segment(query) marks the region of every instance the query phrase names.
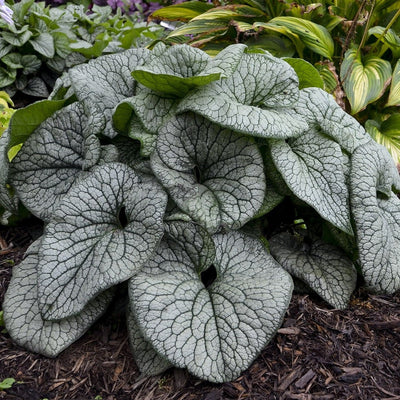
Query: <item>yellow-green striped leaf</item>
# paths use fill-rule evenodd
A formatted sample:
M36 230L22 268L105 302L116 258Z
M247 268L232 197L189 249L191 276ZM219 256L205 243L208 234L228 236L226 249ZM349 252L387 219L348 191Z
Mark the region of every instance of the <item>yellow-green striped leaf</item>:
M176 29L169 34L167 38L179 37L184 35L188 35L197 36L197 35L218 36L225 33L229 27L226 21L214 20L208 21L196 21L190 22L186 24L181 27Z
M231 20L239 17L242 18L246 18L250 19L255 18L260 18L265 19L266 17L265 13L255 8L244 5L229 5L222 7L218 7L211 9L204 13L193 18L192 21L197 20L209 20L222 19Z
M367 131L376 142L383 145L387 148L390 153L396 164L400 164L400 114L392 114L389 118L381 122L374 120L368 120L365 125Z
M277 17L271 20L269 24L277 26L283 26L290 30L293 33L299 36L304 43L306 47L318 54L331 60L334 52L334 43L327 29L323 26L310 21L295 17L285 16L283 17Z
M364 109L370 103L374 102L382 96L391 79L392 70L389 62L375 56L368 56L362 57L360 52L354 48L348 50L345 54L341 68L340 75L344 90L351 106L351 113L355 114Z
M374 35L376 37L389 47L391 50L395 59L400 57L400 38L398 34L394 30L390 29L386 31L384 27L380 26L376 26L368 30L368 36Z
M189 21L193 18L205 12L214 6L212 4L199 1L189 1L183 3L161 8L155 11L151 14L150 19L170 20L174 21L177 20L185 22Z
M389 96L387 101L386 106L400 106L400 60L399 60L396 65L393 73Z

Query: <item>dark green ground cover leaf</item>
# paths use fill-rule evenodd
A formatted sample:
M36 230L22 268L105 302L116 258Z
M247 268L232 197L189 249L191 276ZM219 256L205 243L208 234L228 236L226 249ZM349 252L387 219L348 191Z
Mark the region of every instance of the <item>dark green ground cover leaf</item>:
M41 313L47 319L57 319L78 314L90 300L108 288L128 279L137 272L153 253L163 233L162 221L167 201L164 191L156 185L141 184L139 179L132 169L122 164L116 163L97 167L87 178L82 180L72 188L59 204L46 228L42 243L38 282Z
M205 286L200 279L199 270L196 265L173 258L173 253L160 247L156 261L150 264L139 274L130 280L131 307L145 336L150 339L156 350L178 367L185 367L196 376L216 382L220 382L234 379L249 366L258 353L268 342L278 328L291 296L292 282L290 277L267 253L261 243L238 232L232 232L225 235L216 235L214 239L216 254L213 264L216 271L216 279L209 286Z

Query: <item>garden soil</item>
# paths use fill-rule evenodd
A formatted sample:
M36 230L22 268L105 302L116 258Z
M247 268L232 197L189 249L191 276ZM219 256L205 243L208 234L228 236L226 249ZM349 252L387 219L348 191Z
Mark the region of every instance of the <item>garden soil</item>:
M54 359L30 353L13 344L4 327L0 327L0 371L0 383L7 378L14 378L16 382L8 389L0 390L0 399L17 400L192 400L252 399L347 400L353 399L372 400L400 400L400 293L393 296L379 296L368 293L361 288L356 291L348 308L343 311L334 310L317 298L309 295L294 295L282 326L275 337L250 367L235 381L222 384L212 384L198 380L183 370L173 369L159 376L143 377L137 369L130 352L122 304L117 302L83 337ZM3 299L12 271L12 267L20 261L27 246L40 234L41 228L34 220L27 225L10 228L0 227L0 304Z

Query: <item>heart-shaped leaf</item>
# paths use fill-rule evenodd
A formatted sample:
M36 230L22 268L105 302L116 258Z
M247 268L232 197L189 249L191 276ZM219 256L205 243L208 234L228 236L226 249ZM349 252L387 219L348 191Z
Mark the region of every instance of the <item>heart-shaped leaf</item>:
M184 263L163 245L159 249L156 262L148 263L143 271L131 279L129 284L130 304L144 335L151 343L158 353L165 357L177 367L184 367L197 377L215 382L221 382L233 380L245 369L249 366L256 356L262 350L278 329L290 300L293 285L290 277L273 259L258 240L250 238L239 232L231 232L224 235L216 235L214 239L216 255L212 266L201 274L194 265L189 262ZM204 274L213 270L211 282L203 283Z
M83 108L79 103L73 103L55 113L38 127L29 137L20 151L12 162L10 170L10 182L27 208L35 215L45 220L49 219L58 203L68 191L76 180L90 168L97 163L100 157L100 142L96 137L92 136L85 138L83 133L87 125L87 118L84 113Z
M114 163L97 167L87 178L82 180L72 188L59 204L46 228L42 244L39 277L39 298L42 315L47 319L56 319L79 313L90 300L106 289L128 279L137 272L153 253L163 234L163 220L167 199L165 192L153 182L151 185L141 184L133 170L122 164Z
M291 67L282 60L275 58L268 54L244 54L236 71L228 78L214 82L202 88L190 92L180 103L177 111L180 112L189 110L199 114L222 126L252 136L284 138L299 135L309 127L301 116L292 107L299 96L297 76Z
M309 242L301 235L294 236L286 232L273 236L269 241L270 249L271 253L281 266L292 275L306 283L309 287L335 308L339 309L343 309L347 307L350 297L355 288L357 279L357 272L351 261L342 250L316 239Z
M51 58L54 57L55 53L54 41L53 37L50 33L44 32L38 35L30 40L30 43L35 50L40 54L47 58Z
M153 171L156 176L169 192L172 198L181 209L203 225L211 232L215 232L221 227L228 229L237 229L253 217L261 206L264 198L265 186L265 181L262 158L257 147L252 139L241 136L234 132L224 129L197 115L189 113L177 117L169 121L160 131L157 143L157 152L152 155L151 160Z
M361 53L356 49L349 49L345 54L340 73L341 80L347 97L350 103L352 115L364 109L369 104L375 101L381 97L390 82L392 71L390 62L375 56L369 55L362 57Z
M25 259L13 269L13 275L3 303L4 319L7 331L15 342L28 350L42 354L48 357L54 357L84 334L94 321L104 313L112 298L113 291L106 291L90 302L78 315L56 321L45 321L40 314L37 288L38 276L37 272L40 259L38 254L40 246L40 239L30 246L25 255Z
M345 180L344 167L342 163L342 150L337 143L314 130L310 131L297 138L286 140L288 141L275 139L269 141L271 156L275 165L288 186L295 195L315 209L322 217L330 222L335 226L348 233L352 234L348 200L349 194Z
M400 288L400 229L398 221L400 220L400 201L392 191L393 186L400 190L400 180L398 172L389 154L385 148L371 141L369 145L360 146L351 157L351 168L350 183L352 192L351 205L352 214L355 222L361 268L368 287L378 292L393 293Z
M182 97L193 88L205 85L211 82L230 75L236 68L241 58L245 48L245 45L233 45L229 46L220 53L216 57L212 58L202 51L196 48L186 45L176 45L166 49L160 56L151 56L145 64L136 68L132 73L133 77L142 84L156 92L165 96Z
M113 54L98 58L72 68L69 73L73 89L80 102L83 104L89 119L88 128L92 134L101 133L109 137L116 137L116 133L112 125L112 115L114 107L124 99L133 95L136 83L132 77L130 72L136 67L144 63L150 52L145 49L132 49L121 53Z

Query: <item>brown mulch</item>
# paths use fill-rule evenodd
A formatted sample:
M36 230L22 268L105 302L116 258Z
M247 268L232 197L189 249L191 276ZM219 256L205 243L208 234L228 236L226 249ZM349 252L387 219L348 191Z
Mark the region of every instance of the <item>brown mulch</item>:
M303 295L294 295L282 327L272 341L248 370L234 382L222 384L212 384L198 380L182 370L171 370L160 376L147 378L140 375L131 356L124 319L117 309L112 310L92 327L84 336L55 359L50 359L27 352L13 344L6 331L0 332L0 384L4 378L14 378L17 382L9 389L0 391L0 399L37 400L47 399L52 400L184 400L197 399L201 400L244 399L264 400L268 399L335 400L359 399L368 400L400 400L400 294L389 296L370 295L361 289L354 296L348 309L344 311L332 310L319 299ZM29 243L37 236L40 229L36 225L35 229L0 227L0 304L7 286L13 265L21 260L24 251Z

